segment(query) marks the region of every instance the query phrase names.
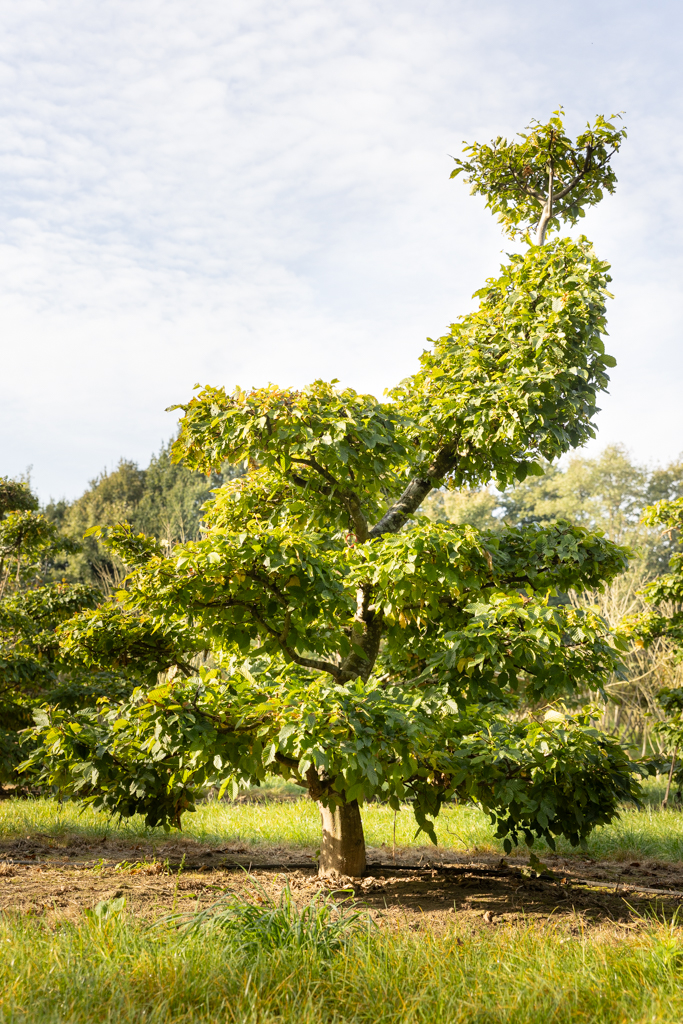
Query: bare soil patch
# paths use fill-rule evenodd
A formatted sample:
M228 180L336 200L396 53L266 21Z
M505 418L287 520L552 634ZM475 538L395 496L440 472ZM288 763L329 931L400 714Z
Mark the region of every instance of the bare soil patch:
M634 927L654 914L669 917L683 902L683 865L645 861L628 864L552 857L544 859L553 877L535 876L521 859L433 850L396 850L395 860L390 848L370 849L367 874L362 879L318 880L311 850L232 844L221 847L204 845L188 838L174 837L166 841L128 843L116 840L32 835L24 839L0 840L0 910L72 918L102 901L125 897L127 910L147 920L172 911L190 911L208 906L226 893L238 892L258 898L258 887L275 899L288 884L296 902L305 903L317 894L335 892L368 909L379 924L404 923L414 928L443 926L457 918L488 926L524 919L573 921L594 926Z

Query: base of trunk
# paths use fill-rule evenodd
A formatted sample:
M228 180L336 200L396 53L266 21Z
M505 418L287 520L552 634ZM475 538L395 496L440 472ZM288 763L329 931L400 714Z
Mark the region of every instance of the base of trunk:
M342 876L361 876L366 866L365 843L361 816L358 804L356 800L332 808L328 808L319 803L322 821L322 839L319 863L319 875L329 877Z

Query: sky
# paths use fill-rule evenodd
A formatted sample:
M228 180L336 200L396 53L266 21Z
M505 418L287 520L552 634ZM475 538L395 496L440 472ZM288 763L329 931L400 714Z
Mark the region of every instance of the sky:
M513 134L563 104L572 133L597 114L623 112L630 135L615 163L618 189L580 225L613 269L608 349L618 360L589 452L620 441L641 461L666 464L683 450L683 187L683 52L683 6L669 2L577 0L571 5L483 0L229 0L12 0L0 7L0 475L27 473L42 500L77 497L95 476L127 457L144 466L176 427L169 405L189 400L195 384L301 386L321 376L378 395L414 370L427 338L442 335L457 317L475 307L471 295L513 250L481 199L449 175L463 142Z

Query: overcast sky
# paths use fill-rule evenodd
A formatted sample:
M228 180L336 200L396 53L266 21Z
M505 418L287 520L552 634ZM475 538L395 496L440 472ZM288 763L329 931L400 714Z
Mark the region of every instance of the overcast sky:
M512 249L481 200L448 176L463 141L511 134L563 104L573 131L597 113L623 112L630 136L615 164L619 189L581 224L613 269L609 349L619 360L600 417L598 447L621 440L642 460L666 462L683 450L683 344L682 34L683 8L671 2L576 0L571 5L483 0L227 0L6 0L0 6L0 366L0 473L20 474L29 466L40 497L76 497L96 474L125 456L144 464L174 430L175 418L164 407L190 398L195 383L298 386L322 376L377 394L412 372L425 342L474 305L470 297Z

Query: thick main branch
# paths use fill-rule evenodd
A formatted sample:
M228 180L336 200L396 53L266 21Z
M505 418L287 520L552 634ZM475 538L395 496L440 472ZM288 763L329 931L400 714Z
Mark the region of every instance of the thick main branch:
M383 626L383 616L381 611L372 604L372 587L368 583L357 591L357 608L350 634L354 649L342 662L339 669L339 679L343 681L360 677L366 681L374 667L379 651ZM356 626L360 627L360 633L356 632Z
M417 476L412 479L396 502L387 510L378 523L369 530L368 539L376 539L387 533L397 533L420 506L433 488L450 472L456 467L458 460L454 445L443 448L437 455L425 476Z

